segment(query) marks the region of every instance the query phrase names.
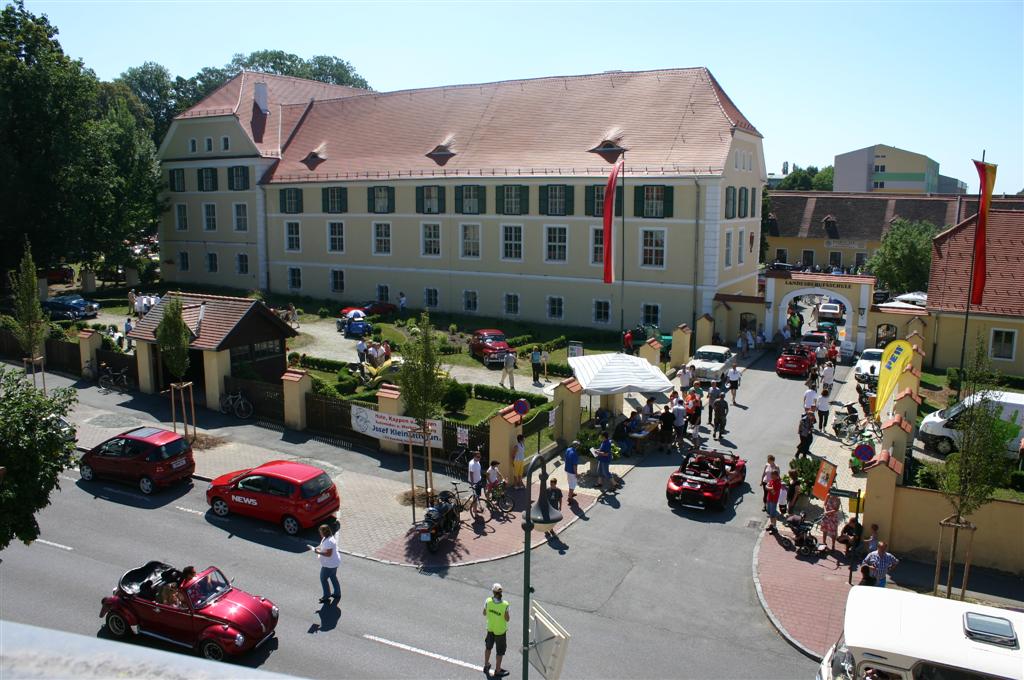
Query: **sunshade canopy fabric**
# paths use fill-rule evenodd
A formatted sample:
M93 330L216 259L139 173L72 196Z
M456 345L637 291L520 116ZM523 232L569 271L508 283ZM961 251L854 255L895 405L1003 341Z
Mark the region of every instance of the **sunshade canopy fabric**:
M568 361L585 394L602 395L636 392L645 393L662 393L670 391L674 387L661 370L641 358L621 353L607 353L580 357L570 357Z

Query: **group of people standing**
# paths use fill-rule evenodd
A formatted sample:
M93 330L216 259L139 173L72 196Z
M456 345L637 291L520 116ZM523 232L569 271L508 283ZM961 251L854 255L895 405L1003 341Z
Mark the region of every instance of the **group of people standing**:
M391 359L392 351L391 347L387 340L379 341L373 341L369 344L361 337L356 346L357 357L360 364L366 363L375 368L379 367L387 361Z

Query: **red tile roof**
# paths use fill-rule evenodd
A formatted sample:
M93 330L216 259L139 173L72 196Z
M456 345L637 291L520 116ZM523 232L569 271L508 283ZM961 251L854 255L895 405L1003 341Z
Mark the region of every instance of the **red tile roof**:
M570 392L574 394L582 391L582 385L577 381L575 377L570 377L562 380L560 384L566 387Z
M608 175L609 165L589 150L610 139L626 149L627 173L663 174L722 173L735 129L760 136L705 68L692 68L555 77L366 94L314 102L286 148L269 181L288 182L436 174L465 175ZM425 154L443 144L456 154L442 168ZM326 158L311 169L304 161L314 149L324 150Z
M1016 211L990 210L987 228L987 276L982 304L971 306L971 313L1018 317L1024 316L1024 287L1020 282L1021 269L1020 264L1024 259L1024 212ZM938 235L933 239L931 268L929 279L927 308L933 311L964 312L968 294L976 216L973 216Z

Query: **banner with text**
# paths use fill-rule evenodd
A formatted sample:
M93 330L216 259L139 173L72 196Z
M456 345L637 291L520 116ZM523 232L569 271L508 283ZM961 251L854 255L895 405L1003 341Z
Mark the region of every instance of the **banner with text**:
M418 425L415 419L411 417L384 413L353 405L351 409L351 416L352 426L354 430L368 436L383 440L405 443L410 442L410 433L414 444L418 445L422 443ZM442 434L442 421L434 419L427 421L430 430L429 445L440 449L443 445Z

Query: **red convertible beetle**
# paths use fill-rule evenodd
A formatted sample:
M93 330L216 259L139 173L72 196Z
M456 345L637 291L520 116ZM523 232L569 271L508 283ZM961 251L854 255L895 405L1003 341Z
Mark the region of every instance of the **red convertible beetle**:
M812 351L814 350L802 345L794 344L786 347L777 360L776 365L776 373L781 376L784 375L806 377L810 369L817 361Z
M671 473L666 486L666 495L669 505L680 504L689 507L705 508L712 506L722 511L728 505L731 490L742 485L745 480L746 470L746 460L741 458L737 454L715 450L700 450L690 455L677 470Z
M132 634L142 634L195 650L204 658L219 661L230 655L238 655L260 646L274 635L280 612L270 600L250 594L233 586L218 568L209 567L184 580L181 572L162 562L152 561L124 573L110 596L103 598L100 615L112 637L123 639Z

